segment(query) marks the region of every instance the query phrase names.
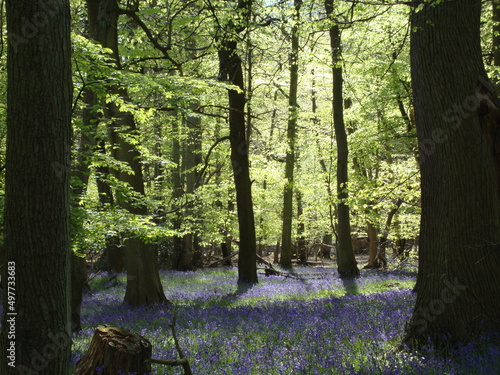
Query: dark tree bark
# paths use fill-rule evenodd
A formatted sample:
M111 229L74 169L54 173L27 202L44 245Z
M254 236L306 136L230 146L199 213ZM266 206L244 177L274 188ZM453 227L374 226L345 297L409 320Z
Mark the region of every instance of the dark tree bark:
M87 281L86 263L85 259L78 256L75 253L71 253L71 322L72 332L77 332L81 331L81 303L82 305L83 294Z
M188 132L188 139L184 149L183 168L185 172L186 186L186 192L189 194L195 194L200 174L197 169L202 163L202 125L201 118L197 116L188 115L186 119L186 124ZM202 251L200 241L199 231L196 229L184 235L183 242L187 255L187 265L192 269L196 267L201 267L203 263L202 256ZM193 222L192 224L197 228L196 218L198 215L199 208L195 202L187 207L186 214ZM199 106L199 102L194 102L189 106L192 111L196 110Z
M403 342L410 347L427 344L429 338L438 345L444 342L447 334L453 341L468 341L479 335L500 331L500 274L497 269L500 262L500 212L498 170L498 147L497 128L498 100L488 83L482 59L480 40L480 25L481 3L474 0L465 0L458 2L445 2L438 4L425 4L422 10L412 14L411 56L412 79L421 167L422 208L416 305Z
M172 140L172 150L171 159L175 166L171 175L172 191L172 197L176 205L180 203L180 199L184 194L183 182L181 176L182 172L181 157L181 146L179 140L180 136L179 127L179 119L174 115L172 118L172 132L174 136ZM172 266L173 270L186 271L190 268L186 268L187 258L183 242L183 236L179 234L173 236L172 257ZM183 220L183 213L179 211L174 214L172 221L173 229L179 232L181 231Z
M493 66L500 66L500 0L492 0L493 12L492 11L493 29Z
M281 248L281 243L278 241L275 248L273 260L273 263L277 264L278 263L279 263Z
M2 279L4 283L4 296L1 339L0 374L36 373L42 375L67 375L71 341L70 306L70 247L69 190L72 92L70 26L70 12L69 1L39 2L28 0L15 0L6 3L8 25L7 92L7 129L5 227L5 256L2 269Z
M175 189L174 196L180 198L184 193L191 196L187 198L190 202L196 190L200 174L197 168L202 162L202 138L201 119L197 116L187 115L184 121L187 138L182 149L181 148L178 140L174 140L173 155L173 162L178 164L179 168L174 172L173 184ZM174 236L174 252L173 268L180 271L192 270L203 265L200 245L199 240L198 232L194 227L192 231L186 233L182 236ZM185 211L175 218L174 225L175 229L180 229L183 221L187 221L186 225L196 227L197 208L197 204L194 202L187 205ZM195 111L198 107L200 103L194 102L190 104L190 110Z
M322 258L327 259L331 259L331 247L333 244L333 235L331 234L326 234L328 235L323 235L322 241L322 245L320 250L321 252Z
M362 268L369 269L381 268L384 264L385 260L380 259L378 249L379 249L377 229L371 222L367 222L368 251L369 258L368 260L368 264Z
M394 203L394 207L388 213L384 228L380 236L379 241L379 247L377 256L378 260L384 268L387 266L387 259L386 254L387 252L388 238L391 228L393 220L403 202L399 197Z
M337 144L337 196L338 200L337 209L337 263L339 275L343 278L350 278L359 276L359 271L352 246L351 235L349 206L347 202L348 196L347 190L348 178L348 148L347 135L344 122L343 111L343 73L341 55L341 36L340 29L337 23L334 23L329 30L331 46L333 71L333 116L336 142ZM333 23L334 0L325 0L325 6L326 12Z
M306 244L306 239L304 235L305 229L305 225L302 218L303 212L303 204L302 195L301 191L297 190L296 194L297 208L297 219L298 223L297 228L297 248L298 258L299 264L306 265L308 260L308 250Z
M333 152L330 152L330 160L325 160L324 155L321 149L320 139L321 137L319 131L316 131L316 140L319 162L321 169L324 174L324 180L328 198L328 214L331 230L332 232L336 234L336 227L335 222L336 212L336 208L334 204L334 194L332 190L331 175L332 175L331 170L327 165L327 161L330 166L333 164L332 159ZM312 120L315 128L319 128L319 120L316 115L317 111L317 94L315 72L313 68L312 73L312 82L311 99L313 118ZM322 240L322 244L320 251L322 258L327 259L331 259L331 247L325 245L333 245L333 234L324 234Z
M294 0L294 25L292 26L291 37L290 72L290 82L288 107L287 146L285 162L285 184L283 196L282 231L282 241L280 263L281 267L290 268L292 265L293 243L292 232L293 206L294 186L294 173L296 153L297 123L297 119L299 107L297 102L298 92L298 70L299 48L299 33L300 9L302 5L302 0Z
M242 62L237 50L237 43L234 35L243 31L245 27L237 26L230 21L225 30L227 34L224 39L220 41L219 56L220 69L219 80L227 81L236 86L239 90L233 89L228 89L229 105L229 115L231 158L235 185L239 231L238 284L258 283L256 259L256 240L255 223L252 199L249 165L249 147L246 135L245 118L245 95ZM237 9L243 18L247 18L251 10L252 1L239 1Z

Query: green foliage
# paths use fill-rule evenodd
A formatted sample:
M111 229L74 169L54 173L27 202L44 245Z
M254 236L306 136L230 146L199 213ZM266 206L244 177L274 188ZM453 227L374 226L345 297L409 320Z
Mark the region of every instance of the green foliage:
M250 128L250 154L257 236L263 244L275 244L280 238L288 100L290 35L294 9L291 3L254 3L253 14L235 17L234 4L223 1L207 3L175 1L140 2L135 15L120 15L118 28L121 69L117 69L109 51L88 39L85 2L71 1L73 16L74 125L75 144L74 159L82 155L77 146L81 137L91 134L105 146L88 151L84 158L89 164L89 185L73 177L72 185L86 188L86 195L76 198L72 212L73 248L79 252L102 250L107 237L118 235L122 239L135 235L152 242L176 234L197 233L204 245L221 242L228 236L237 239L238 235L232 171L228 145L225 141L213 149L209 159L204 159L216 140L228 134L226 90L234 88L218 81L217 44L228 22L246 22L249 32L236 36L245 68ZM345 96L352 104L344 111L349 131L350 163L350 183L347 187L356 231L363 232L368 220L381 230L396 199L403 199L391 234L414 238L418 229L419 205L418 167L415 161L415 131L401 113L400 105L411 115L408 8L401 6L338 3L335 16L326 20L322 3L304 1L300 26L298 141L297 145L298 161L294 188L301 193L302 217L295 217L294 228L301 222L305 224L304 234L309 241L320 241L323 235L335 233L336 197L335 144L331 116L332 85L328 30L333 22L340 22L342 29ZM130 166L113 158L107 130L115 122L106 112L108 102L133 115L138 127L135 131L123 127L115 130L139 152L145 180L146 196L140 196L111 172L133 173ZM99 200L96 181L107 183L116 197L148 208L149 215L139 216L125 212L116 200L103 206ZM0 94L0 148L4 147L6 98ZM83 100L85 91L90 89L97 95L99 103L88 109ZM189 152L197 154L203 163L186 167ZM95 117L91 125L83 125L82 114L87 108ZM185 182L193 176L197 181L196 190L189 191ZM126 88L127 96L112 94L110 88ZM192 119L202 120L197 131L188 126ZM193 137L201 137L200 148L193 151ZM0 85L5 85L5 72L0 68ZM176 172L183 187L173 186ZM179 161L174 156L176 146L180 149ZM174 228L173 222L179 218L182 223Z

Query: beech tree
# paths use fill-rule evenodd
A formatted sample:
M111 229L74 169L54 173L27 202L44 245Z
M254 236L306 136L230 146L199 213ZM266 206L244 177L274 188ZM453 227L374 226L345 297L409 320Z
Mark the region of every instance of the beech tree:
M237 35L245 30L251 12L252 0L240 0L237 5L237 22L230 20L223 31L224 35L221 39L218 51L219 59L219 79L230 83L236 87L228 89L231 157L236 195L236 200L240 240L239 245L238 270L238 284L244 284L258 283L256 260L256 238L254 212L252 197L249 164L249 146L246 132L245 113L245 92L242 62L237 49Z
M115 159L124 163L128 167L124 169L116 169L115 173L119 181L125 182L139 199L145 196L145 192L143 175L139 152L129 139L137 130L135 118L132 113L121 109L121 104L130 102L126 88L111 85L108 90L115 98L106 105L104 113L110 122L108 134L111 147L111 152ZM124 302L133 305L144 305L167 302L159 277L157 264L156 253L153 247L142 239L137 237L132 237L125 240L125 261L127 273L127 287ZM118 21L120 10L116 0L87 0L87 6L89 22L91 29L95 30L95 39L105 48L109 48L117 69L121 69L120 57L118 47ZM119 203L129 212L136 215L147 215L147 207L141 202L133 201L119 190L116 195Z
M69 181L72 93L70 27L69 1L43 2L17 0L7 2L8 35L8 80L5 227L5 251L1 277L4 283L0 367L1 374L33 373L47 375L62 375L67 373L71 342L71 330L69 309L70 259Z
M412 81L420 157L422 206L416 304L403 342L410 347L428 344L429 337L436 345L449 338L456 341L468 341L479 335L500 331L500 311L497 304L500 299L500 275L497 268L500 263L500 201L498 139L498 123L500 103L486 76L481 53L480 32L481 3L474 0L465 0L458 2L448 1L437 3L421 2L412 15L411 54Z
M291 32L290 74L290 86L288 98L288 109L287 140L287 146L285 168L285 184L283 196L283 216L282 235L280 264L284 267L288 268L292 266L292 256L293 250L292 229L294 186L294 173L296 153L297 133L297 124L299 107L297 102L298 92L298 79L299 41L299 32L301 0L294 0L294 8L293 24Z
M329 31L332 59L333 87L333 118L337 148L337 197L338 199L337 210L338 221L337 226L337 260L338 272L341 277L349 278L359 276L359 271L355 258L351 240L351 234L349 206L347 202L348 196L347 190L348 178L348 145L343 113L343 72L341 56L341 34L340 27L333 17L335 7L334 0L325 0L325 6L326 12L330 19L331 24Z

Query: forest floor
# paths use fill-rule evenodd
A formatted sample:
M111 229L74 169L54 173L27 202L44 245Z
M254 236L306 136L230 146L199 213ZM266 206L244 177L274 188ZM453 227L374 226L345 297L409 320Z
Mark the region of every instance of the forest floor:
M350 282L341 282L332 263L319 267L294 267L289 277L277 276L265 276L259 269L259 284L247 288L237 287L237 271L235 267L206 269L193 272L162 271L161 276L166 296L173 302L173 307L158 306L137 308L123 305L126 277L121 274L113 285L108 285L109 275L97 274L91 281L92 292L85 296L82 307L83 332L74 336L72 359L73 366L87 349L96 327L105 324L124 327L147 338L153 344L153 357L163 359L178 359L169 325L176 314L177 336L195 375L231 374L236 375L356 374L470 374L485 375L500 374L500 348L492 344L486 339L461 347L438 352L429 346L417 353L396 351L411 313L414 301L412 290L416 279L416 267L405 265L384 271L362 270L360 278ZM153 365L153 374L183 374L183 369ZM366 263L360 258L360 268Z

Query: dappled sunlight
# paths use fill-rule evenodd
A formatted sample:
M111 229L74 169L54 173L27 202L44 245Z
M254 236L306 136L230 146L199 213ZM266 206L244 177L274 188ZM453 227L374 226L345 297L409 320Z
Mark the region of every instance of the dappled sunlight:
M432 350L424 356L408 353L398 353L393 351L402 338L404 327L410 316L415 297L411 290L416 278L396 271L378 272L366 272L354 283L340 281L334 268L300 268L296 272L297 279L278 276L261 277L258 285L238 286L236 271L223 269L205 270L199 273L161 272L168 299L174 302L174 307L156 306L135 308L121 304L123 289L119 286L85 296L83 307L83 332L75 337L72 361L76 362L86 349L96 326L103 324L118 325L140 334L152 341L154 358L177 359L169 326L176 313L179 340L196 374L272 375L289 374L438 374L469 373L452 370L459 368L470 368L467 359L458 365L437 356ZM491 361L495 352L486 350L481 357ZM176 374L159 368L152 374Z

